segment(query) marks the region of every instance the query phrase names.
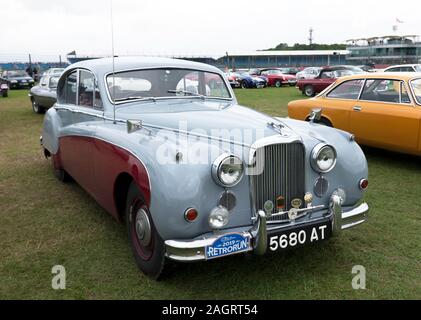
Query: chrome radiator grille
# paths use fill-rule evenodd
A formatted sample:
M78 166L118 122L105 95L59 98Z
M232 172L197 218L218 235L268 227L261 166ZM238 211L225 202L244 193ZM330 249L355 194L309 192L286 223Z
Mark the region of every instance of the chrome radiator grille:
M281 196L285 199L285 207L282 211L291 209L291 200L298 198L303 200L304 194L305 175L304 168L304 146L300 143L292 143L288 144L278 144L266 146L256 151L256 165L264 170L260 174L251 176L252 188L255 207L258 210L263 210L264 204L267 200L271 200L275 206L274 213L279 211L276 207L277 203L277 198ZM287 215L270 218L268 220L276 221L288 219Z

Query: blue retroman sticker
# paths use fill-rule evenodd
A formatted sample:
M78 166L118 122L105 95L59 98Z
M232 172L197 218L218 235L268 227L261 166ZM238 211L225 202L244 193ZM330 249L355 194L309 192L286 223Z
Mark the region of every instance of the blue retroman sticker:
M206 259L210 259L229 255L237 253L244 252L251 250L250 241L250 237L245 237L240 234L228 234L222 236L216 240L212 245L206 247Z

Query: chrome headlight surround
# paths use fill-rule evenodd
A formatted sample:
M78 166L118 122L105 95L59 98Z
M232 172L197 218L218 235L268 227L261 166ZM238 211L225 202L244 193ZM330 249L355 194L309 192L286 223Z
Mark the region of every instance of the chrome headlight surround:
M215 182L219 185L223 187L233 187L237 185L241 181L244 174L244 165L242 161L237 157L231 154L224 153L216 159L212 165L212 176ZM228 181L228 178L232 178L232 181ZM238 177L233 177L236 175Z
M327 173L331 171L335 167L337 159L337 155L336 151L334 147L330 145L322 143L320 143L315 146L312 151L311 156L311 165L314 170L321 173ZM321 167L321 163L322 161L326 161L326 157L332 161L331 165L327 168Z

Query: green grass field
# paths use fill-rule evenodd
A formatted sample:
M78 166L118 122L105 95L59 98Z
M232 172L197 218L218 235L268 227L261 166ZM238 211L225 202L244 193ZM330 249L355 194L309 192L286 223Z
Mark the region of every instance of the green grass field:
M365 148L370 170L370 187L365 199L371 207L369 222L358 228L344 232L341 237L319 245L262 257L237 256L208 262L175 266L165 281L155 282L148 279L136 268L126 238L125 227L115 221L75 183L63 184L54 179L51 163L43 157L39 144L43 116L32 113L26 91L10 91L10 98L0 98L0 299L299 299L421 299L421 167L420 158ZM295 88L270 88L258 90L236 90L239 103L273 115L287 116L287 102L301 97ZM64 265L67 273L67 290L56 291L51 288L51 268L55 265ZM351 270L354 265L363 265L367 271L367 290L353 290L351 285L352 275Z

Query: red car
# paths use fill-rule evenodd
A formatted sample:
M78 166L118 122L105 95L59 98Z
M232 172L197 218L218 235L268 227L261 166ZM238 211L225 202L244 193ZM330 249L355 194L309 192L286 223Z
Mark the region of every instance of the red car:
M260 76L266 77L268 81L268 86L282 87L280 86L285 85L295 86L297 82L296 76L294 75L287 74L283 73L281 69L274 68L272 69L264 69L260 70Z
M297 85L298 89L304 94L309 97L313 97L316 94L321 92L329 86L336 81L337 78L344 76L351 75L357 73L352 67L342 67L344 66L338 67L328 67L322 68L319 74L313 79L302 79L298 80Z

